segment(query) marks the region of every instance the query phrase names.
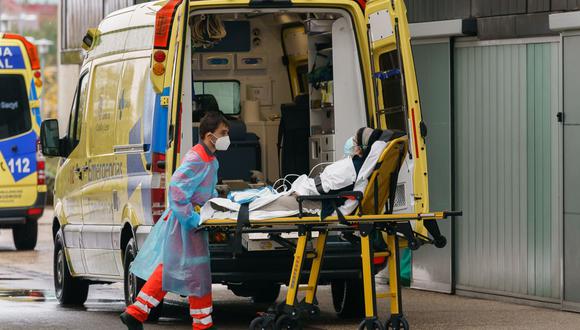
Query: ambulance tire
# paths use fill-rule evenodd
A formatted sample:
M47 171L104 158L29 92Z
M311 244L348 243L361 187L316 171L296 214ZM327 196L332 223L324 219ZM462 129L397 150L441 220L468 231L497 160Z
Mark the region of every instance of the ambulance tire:
M281 285L277 283L267 283L262 287L260 287L260 290L256 291L251 297L253 303L258 303L271 304L275 302L279 295L280 291Z
M364 297L362 279L348 279L346 280L335 280L331 281L331 289L333 304L335 311L340 318L350 319L353 318L360 318L364 317Z
M61 305L76 306L82 306L87 299L89 288L89 282L85 280L72 276L69 269L65 254L63 240L61 235L59 232L55 238L54 258L53 261L54 281L56 297Z
M12 230L14 243L17 250L33 250L37 244L38 228L38 221L28 219L25 224L15 226Z
M137 255L137 249L135 241L132 237L125 248L124 261L124 290L125 302L127 306L133 304L138 294L145 283L145 281L130 273L129 270L131 264ZM157 322L161 315L163 307L163 299L157 307L151 309L147 322Z

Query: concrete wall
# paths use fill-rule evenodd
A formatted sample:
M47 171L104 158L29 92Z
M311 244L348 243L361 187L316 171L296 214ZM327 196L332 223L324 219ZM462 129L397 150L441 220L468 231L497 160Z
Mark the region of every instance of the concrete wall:
M406 0L408 8L410 22L423 22L463 18L477 18L478 34L479 39L491 39L524 37L548 35L556 35L549 29L548 16L551 12L580 10L580 0L436 0Z

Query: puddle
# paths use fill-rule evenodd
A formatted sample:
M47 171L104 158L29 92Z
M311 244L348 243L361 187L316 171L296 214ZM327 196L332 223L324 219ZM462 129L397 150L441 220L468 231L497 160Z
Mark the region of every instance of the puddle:
M0 289L0 300L19 302L44 302L48 301L55 300L54 294L43 290L25 289Z

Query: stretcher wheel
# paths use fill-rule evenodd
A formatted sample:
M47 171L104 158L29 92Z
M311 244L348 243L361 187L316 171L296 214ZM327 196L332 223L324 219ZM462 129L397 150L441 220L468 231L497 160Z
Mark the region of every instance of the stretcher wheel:
M409 330L409 326L408 322L405 318L404 316L398 316L394 317L391 317L386 323L385 329L389 330L387 329L400 330Z
M442 248L446 246L447 242L446 237L444 236L440 236L436 238L435 237L433 244L438 248Z
M408 240L408 246L410 250L414 251L419 249L420 248L420 244L417 240L413 239L409 239L411 240Z
M274 320L272 317L264 316L259 316L255 318L254 318L250 324L249 326L249 330L274 330Z
M358 330L383 330L385 329L380 320L376 319L372 320L364 320L361 322L358 328ZM370 325L370 329L369 327Z
M320 309L319 307L315 305L311 305L308 310L308 317L311 318L315 318L319 316L320 314Z
M302 325L299 320L288 315L281 315L277 320L275 324L275 330L301 330L303 329Z

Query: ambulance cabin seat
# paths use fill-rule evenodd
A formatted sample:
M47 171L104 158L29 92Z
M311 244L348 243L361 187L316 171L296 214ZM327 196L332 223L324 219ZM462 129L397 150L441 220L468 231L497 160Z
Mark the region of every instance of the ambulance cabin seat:
M230 125L230 130L229 134L231 143L227 151L217 151L216 156L219 162L218 180L236 180L241 179L245 181L251 182L252 170L256 170L261 171L261 150L258 136L253 133L248 133L246 126L243 122L235 117L224 114ZM220 112L217 101L213 95L209 94L200 94L193 97L196 104L196 111L193 112L193 122L199 122L207 112L215 111ZM193 135L194 143L197 143L199 138L199 127L193 127Z
M281 117L278 135L278 143L281 171L281 177L291 174L308 174L309 170L309 166L308 147L310 131L309 102L309 98L308 94L301 94L296 96L294 102L281 105Z

